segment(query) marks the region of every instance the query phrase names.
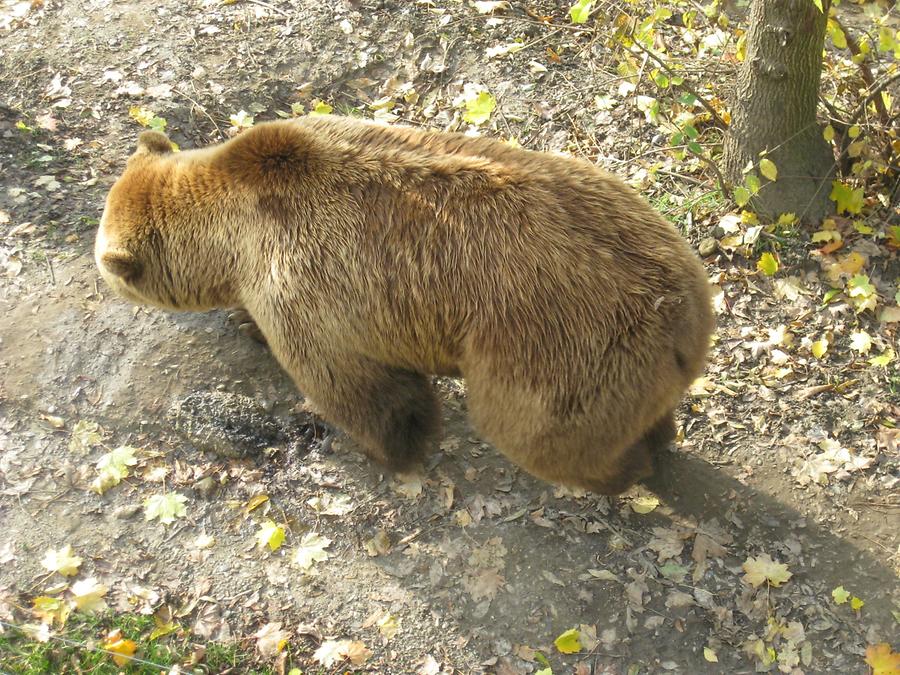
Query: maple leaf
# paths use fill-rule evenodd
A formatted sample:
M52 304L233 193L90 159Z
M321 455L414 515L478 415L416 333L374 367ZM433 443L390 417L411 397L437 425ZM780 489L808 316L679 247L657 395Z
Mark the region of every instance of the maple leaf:
M836 604L845 604L850 598L851 594L845 590L843 586L837 586L831 593L834 600Z
M75 608L86 613L94 613L104 610L107 606L103 598L107 592L107 587L101 583L95 578L91 577L74 583L70 589L73 596L73 601Z
M851 186L836 180L832 182L832 190L829 196L830 199L836 202L836 207L839 213L860 214L864 201L863 188L853 189Z
M387 640L391 640L396 634L399 631L400 625L398 618L385 611L384 615L379 618L376 623L382 636Z
M505 583L505 579L499 573L497 569L485 569L464 578L463 583L464 586L474 600L485 598L491 599L496 596L499 589Z
M885 643L867 646L865 654L865 661L873 670L873 675L897 675L900 671L900 653L894 652L889 644Z
M333 107L326 103L318 99L314 99L311 104L311 109L307 116L317 116L328 115L332 113Z
M328 494L321 496L317 496L307 500L307 504L316 512L323 515L331 515L340 516L345 515L350 512L355 508L349 495L343 494L333 495Z
M562 633L554 640L554 644L559 651L564 654L572 654L581 651L582 647L580 640L580 634L577 628L572 628Z
M335 640L327 640L322 642L313 654L313 658L322 665L328 668L345 659L345 651L349 643L348 640L337 641Z
M184 505L187 500L186 497L178 493L167 493L160 495L154 495L146 499L144 503L145 511L145 520L148 521L155 519L166 525L170 524L177 519L186 515L186 509Z
M316 562L327 560L331 556L324 550L330 545L331 540L318 534L313 532L309 532L302 537L297 548L295 550L292 559L294 564L305 570L310 570Z
M69 451L85 453L93 446L101 443L101 437L99 431L99 425L95 422L84 420L80 420L73 427L69 444Z
M352 665L357 666L362 665L372 656L373 652L367 648L363 642L358 640L352 641L344 641L348 643L342 648L342 654L349 660Z
M94 491L103 494L108 489L116 485L130 475L129 466L134 466L138 461L135 455L136 449L129 446L121 446L101 456L96 465L99 473L98 477L93 481L91 486Z
M265 625L258 630L254 635L257 641L257 647L261 655L265 658L270 658L277 655L284 648L290 636L290 633L281 629L282 624L279 622L273 622Z
M116 629L109 632L103 640L101 645L103 649L113 653L112 657L114 661L118 666L123 667L130 662L137 649L136 643L131 640L124 638L120 629Z
M471 124L480 125L487 121L490 117L496 106L496 100L488 91L480 91L474 96L465 100L465 106L466 110L463 114L463 119Z
M745 581L755 587L761 585L766 580L772 587L777 587L791 579L792 573L789 572L786 564L778 563L774 562L768 553L761 555L757 558L750 557L744 562L742 567L745 572L744 579Z
M778 261L773 254L769 252L764 252L757 263L757 269L767 276L774 276L777 271L778 271L779 267Z
M282 544L285 538L285 530L284 526L276 523L271 519L267 519L261 526L256 536L259 549L268 546L271 551L276 551Z
M65 624L71 609L70 605L60 598L44 596L39 596L33 600L33 612L37 616L45 623L51 625L55 622L61 629Z
M51 572L58 572L64 576L73 576L77 574L78 568L82 562L82 558L74 555L72 545L69 544L55 551L49 548L40 564Z

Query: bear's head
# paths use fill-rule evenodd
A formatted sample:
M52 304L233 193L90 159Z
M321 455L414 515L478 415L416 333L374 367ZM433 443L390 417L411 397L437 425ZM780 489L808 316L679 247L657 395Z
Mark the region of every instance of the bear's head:
M135 152L128 160L126 168L109 192L95 242L95 260L102 277L117 294L137 304L155 306L171 310L205 310L226 304L230 301L229 262L216 249L216 238L208 223L218 221L212 214L221 207L220 191L203 179L204 150L174 153L169 139L163 133L148 131L140 134Z

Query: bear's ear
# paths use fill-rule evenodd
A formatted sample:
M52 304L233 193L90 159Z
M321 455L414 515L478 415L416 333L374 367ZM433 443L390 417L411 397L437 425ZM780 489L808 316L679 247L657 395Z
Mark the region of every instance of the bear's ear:
M128 282L132 282L138 279L141 275L143 271L143 263L130 252L124 249L112 249L105 252L101 255L101 262L106 270Z
M166 135L157 131L144 131L138 136L136 154L140 154L144 153L151 154L168 154L172 152L172 144Z

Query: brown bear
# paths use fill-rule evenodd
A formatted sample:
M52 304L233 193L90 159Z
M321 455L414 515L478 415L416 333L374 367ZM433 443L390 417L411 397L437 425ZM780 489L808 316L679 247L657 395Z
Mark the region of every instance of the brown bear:
M94 250L102 277L128 300L174 310L244 307L275 355L319 414L355 438L368 455L392 469L404 471L421 460L438 425L439 410L428 374L465 377L469 415L480 433L512 461L540 479L615 495L652 473L652 453L674 437L673 412L691 381L703 371L714 323L707 279L701 262L678 232L622 181L582 160L519 149L501 141L385 125L333 115L259 124L221 145L176 153L163 133L143 132L125 171L109 192Z

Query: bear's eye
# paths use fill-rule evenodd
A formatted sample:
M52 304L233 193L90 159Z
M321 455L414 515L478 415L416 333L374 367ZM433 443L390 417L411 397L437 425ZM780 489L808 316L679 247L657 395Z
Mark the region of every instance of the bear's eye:
M121 249L104 252L101 257L101 261L104 267L111 273L121 278L127 282L133 282L141 277L143 270L143 263L129 251Z

